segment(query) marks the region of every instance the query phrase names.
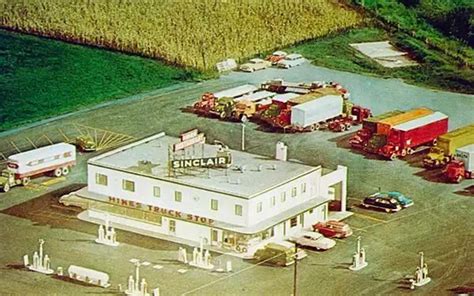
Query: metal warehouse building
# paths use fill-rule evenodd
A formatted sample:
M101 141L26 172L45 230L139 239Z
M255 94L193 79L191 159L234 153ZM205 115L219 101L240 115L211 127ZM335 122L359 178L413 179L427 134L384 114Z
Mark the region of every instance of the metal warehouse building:
M342 212L335 215L345 215L347 169L341 165L333 171L286 160L286 146L282 143L277 144L276 159L239 151L230 150L221 143L215 145L205 144L205 138L196 131L178 138L161 133L90 159L88 163L88 187L73 194L74 200L86 209L79 217L88 221L102 222L107 214L112 223L117 227L171 240L198 243L202 237L212 246L242 252L251 251L252 247L263 241L282 239L314 224L328 219L328 202L334 199L340 200Z

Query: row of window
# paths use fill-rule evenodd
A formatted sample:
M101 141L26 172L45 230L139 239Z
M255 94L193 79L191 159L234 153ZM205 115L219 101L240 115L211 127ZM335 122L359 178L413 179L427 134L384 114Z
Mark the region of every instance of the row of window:
M127 179L122 179L122 189L126 191L135 192L135 182ZM107 186L108 184L108 179L107 175L96 173L96 184ZM242 205L235 204L234 211L235 215L242 216L243 209ZM158 186L153 186L153 193L154 197L161 197L161 188ZM175 202L182 202L182 192L178 191L175 191L174 198ZM218 211L218 200L214 199L211 199L211 210Z
M286 191L282 191L280 195L280 200L282 203L286 202ZM262 212L263 208L263 202L259 202L258 204L257 202L257 206L256 210L257 212L258 213ZM291 188L291 195L292 197L296 197L298 193L297 191L297 187L296 186ZM272 196L270 200L270 203L271 207L272 207L276 205L276 196ZM301 186L301 193L305 193L306 191L306 183L302 183Z

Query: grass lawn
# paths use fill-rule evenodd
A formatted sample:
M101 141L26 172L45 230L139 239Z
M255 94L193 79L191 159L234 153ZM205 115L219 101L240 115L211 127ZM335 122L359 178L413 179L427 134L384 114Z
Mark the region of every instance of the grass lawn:
M307 42L285 49L285 51L301 53L316 65L351 72L386 77L401 78L410 83L427 87L466 93L474 93L474 70L464 67L459 67L455 61L440 52L429 48L422 42L403 33L390 34L381 29L372 27L355 29ZM352 43L376 41L391 40L393 44L410 52L415 55L420 64L419 66L389 69L382 66L348 45Z
M168 66L159 61L112 52L96 48L87 47L0 30L0 132L20 125L73 111L107 101L135 94L141 92L169 86L180 81L189 81L199 78L202 74L194 71Z

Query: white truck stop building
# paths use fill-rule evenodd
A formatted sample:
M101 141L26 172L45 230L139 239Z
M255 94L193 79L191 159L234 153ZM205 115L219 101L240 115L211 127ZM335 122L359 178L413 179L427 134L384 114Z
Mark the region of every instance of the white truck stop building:
M347 167L340 166L334 171L286 160L286 146L282 143L277 143L277 159L227 149L221 145L197 143L174 153L172 148L188 139L172 137L160 133L93 158L88 161L88 186L73 194L75 202L63 202L67 204L79 204L87 210L78 216L82 219L102 224L106 214L115 227L174 241L196 244L203 238L212 246L242 252L250 251L254 244L266 240L281 240L319 221L328 220L328 202L334 199L340 200L342 211L336 215L345 216ZM226 168L211 166L222 149L231 154L232 164ZM201 166L210 163L210 168Z

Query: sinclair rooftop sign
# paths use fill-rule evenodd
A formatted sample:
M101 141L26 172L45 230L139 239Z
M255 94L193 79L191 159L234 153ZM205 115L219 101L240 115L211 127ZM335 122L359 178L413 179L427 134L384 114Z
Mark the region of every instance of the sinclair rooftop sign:
M184 168L199 167L204 167L208 168L213 167L226 167L226 165L230 164L230 158L226 156L220 156L218 157L198 158L192 159L172 160L171 163L171 167L174 169Z

